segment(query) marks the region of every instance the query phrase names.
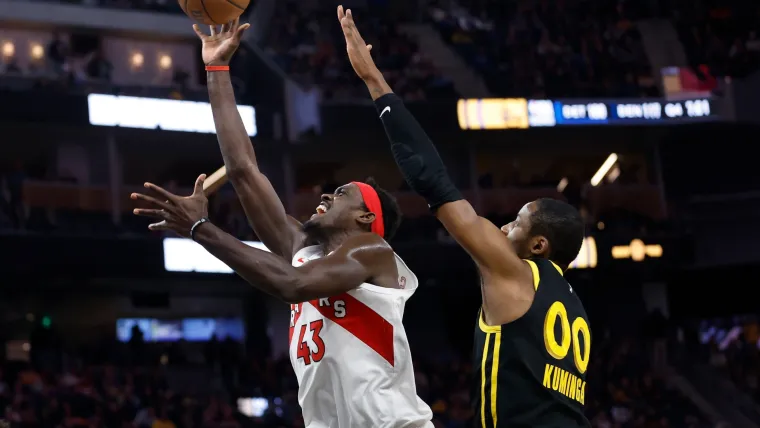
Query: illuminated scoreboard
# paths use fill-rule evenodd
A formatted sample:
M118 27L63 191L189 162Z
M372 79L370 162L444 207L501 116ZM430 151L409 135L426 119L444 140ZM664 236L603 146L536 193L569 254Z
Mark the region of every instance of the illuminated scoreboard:
M706 122L719 119L712 102L709 98L678 100L652 99L608 99L586 100L531 100L511 98L507 99L467 99L459 100L457 109L460 128L467 130L521 129L537 127L548 127L582 125L644 125Z

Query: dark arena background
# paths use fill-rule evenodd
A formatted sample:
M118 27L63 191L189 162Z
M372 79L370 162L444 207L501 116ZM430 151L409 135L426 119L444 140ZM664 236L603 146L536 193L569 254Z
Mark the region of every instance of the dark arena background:
M567 276L585 304L594 338L585 407L593 426L601 428L760 427L759 297L760 259L760 171L754 150L760 134L760 4L751 0L644 1L632 0L349 0L380 69L435 142L454 179L479 212L500 225L510 221L524 203L540 197L563 198L579 208L587 225L586 243ZM174 0L0 0L0 336L3 342L0 375L0 418L4 427L302 427L296 380L287 357L289 307L252 288L192 241L149 232L145 221L132 215L129 194L148 180L185 195L199 173L211 173L222 165L209 106L199 42ZM420 279L421 287L406 307L405 323L413 353L418 394L433 407L435 427L464 428L470 419L472 336L480 302L479 278L469 257L450 239L423 202L404 185L367 92L349 65L332 0L253 0L242 20L253 24L231 66L238 102L261 166L294 218L310 217L322 191L369 175L396 194L406 218L392 245ZM211 220L244 241L257 241L229 184L211 197Z

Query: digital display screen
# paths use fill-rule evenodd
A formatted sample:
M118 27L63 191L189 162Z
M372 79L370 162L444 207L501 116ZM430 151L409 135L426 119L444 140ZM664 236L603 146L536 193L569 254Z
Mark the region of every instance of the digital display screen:
M119 341L126 342L130 340L135 326L141 331L145 342L172 342L182 340L190 342L202 342L209 341L215 335L220 340L228 338L238 341L243 341L245 337L245 332L242 319L238 318L187 318L176 320L166 320L143 318L123 318L116 321L116 336Z
M115 126L129 128L156 129L171 131L206 133L216 133L210 104L206 102L200 102L166 99L160 99L102 94L89 94L88 99L89 120L91 125L105 126ZM256 117L254 107L242 105L237 108L248 135L252 137L257 135Z
M696 100L670 101L660 100L630 100L620 101L610 100L586 102L582 101L553 101L553 119L557 126L568 125L596 125L613 124L622 125L629 124L633 125L680 122L695 122L716 119L710 99L698 99ZM550 123L548 107L539 110L528 112L536 117L528 117L531 123Z
M712 101L708 98L702 98L678 100L654 99L642 99L553 100L545 99L462 99L458 101L457 110L460 128L466 130L497 130L580 125L643 125L700 122L718 120L719 116L715 111Z
M232 274L233 270L211 254L204 248L200 245L192 240L183 238L164 238L163 243L164 265L166 271L171 272L191 272L225 274ZM259 241L244 241L245 244L263 251L270 251Z

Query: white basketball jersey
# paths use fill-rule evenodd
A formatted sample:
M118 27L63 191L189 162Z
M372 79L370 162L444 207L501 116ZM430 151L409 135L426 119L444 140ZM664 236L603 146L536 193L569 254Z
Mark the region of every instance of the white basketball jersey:
M290 338L290 359L299 382L298 396L306 428L432 428L432 411L417 395L411 353L402 320L406 300L412 296L418 285L417 278L396 255L400 289L385 288L366 283L341 295L291 305ZM320 246L310 246L298 251L291 262L296 267L323 256Z

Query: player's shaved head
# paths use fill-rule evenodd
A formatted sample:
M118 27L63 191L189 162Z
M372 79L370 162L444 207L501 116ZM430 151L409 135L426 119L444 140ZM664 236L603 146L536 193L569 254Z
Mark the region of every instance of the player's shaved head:
M583 221L578 210L571 205L563 201L549 198L534 200L535 208L530 217L531 226L530 231L531 236L543 236L550 242L548 258L563 266L567 266L578 256L584 237L584 226Z

